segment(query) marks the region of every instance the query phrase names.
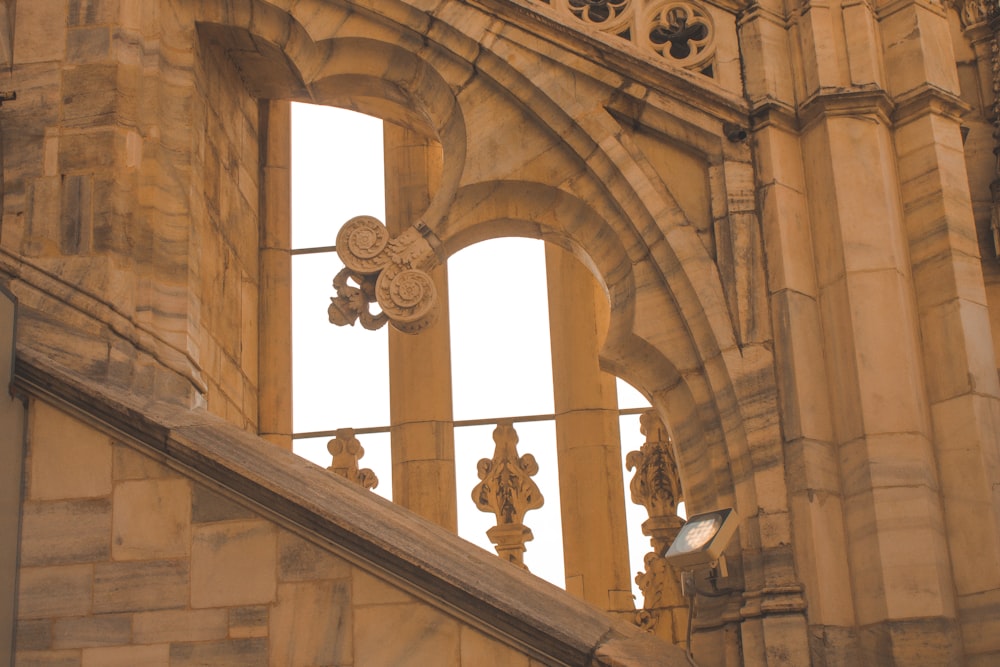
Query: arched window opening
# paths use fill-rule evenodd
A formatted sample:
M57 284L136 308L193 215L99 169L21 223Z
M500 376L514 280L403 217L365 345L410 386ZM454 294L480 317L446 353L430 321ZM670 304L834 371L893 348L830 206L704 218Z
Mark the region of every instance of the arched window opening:
M372 332L359 326L333 327L325 312L333 291L330 280L341 266L334 250L337 232L346 220L361 214L386 219L382 121L346 110L294 103L292 112L292 277L294 452L327 468L332 461L327 446L334 429L354 428L365 453L359 464L374 471L380 483L373 491L392 500L392 462L390 436L388 327ZM485 532L497 523L495 516L478 511L470 496L478 482L477 463L494 455L493 425L464 426L466 421L515 419L519 455L532 454L539 466L536 481L546 502L523 519L535 538L526 544L525 564L535 574L566 588L555 422L551 419L518 419L554 413L544 242L527 239L496 239L467 248L448 260L453 414L455 422L455 469L459 535L492 552L494 548ZM632 580L649 548L649 539L640 532L646 511L629 500L629 472L623 481L629 556L629 583L640 607L642 598ZM622 457L643 444L636 412L649 404L640 393L618 380ZM315 432L325 433L314 437L300 437Z

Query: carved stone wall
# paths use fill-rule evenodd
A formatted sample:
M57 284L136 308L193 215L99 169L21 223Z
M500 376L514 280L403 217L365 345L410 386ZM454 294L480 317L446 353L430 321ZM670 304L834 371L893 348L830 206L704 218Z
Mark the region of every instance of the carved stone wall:
M0 222L0 282L22 302L19 345L89 379L192 408L202 406L244 429L256 428L260 211L259 179L262 99L299 100L357 108L438 140L444 156L439 186L422 214L396 236L421 248L414 257L394 247L385 269L425 270L475 241L510 234L544 239L571 250L595 274L611 305L601 364L645 392L670 430L690 512L732 505L743 521L728 553L733 594L698 601L692 646L701 664L905 664L917 661L990 665L1000 654L1000 512L992 485L1000 475L1000 391L991 341L997 338L994 271L979 258L993 172L982 169L989 102L982 101L968 150L962 143L970 69L990 92L994 56L974 47L962 79L955 63L959 15L937 3L678 3L699 10L664 15L661 46L701 40L697 11L711 18L712 76L585 25L581 3L501 2L186 0L84 2L3 2L12 49L0 89L18 92L0 107L3 150L3 216ZM56 539L58 559L76 548Z

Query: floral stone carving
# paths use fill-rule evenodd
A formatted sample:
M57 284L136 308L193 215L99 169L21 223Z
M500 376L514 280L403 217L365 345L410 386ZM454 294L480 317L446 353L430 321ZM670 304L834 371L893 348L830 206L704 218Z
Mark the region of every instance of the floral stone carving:
M328 451L333 457L331 465L328 469L365 489L372 489L377 487L378 483L377 475L369 468L359 469L359 459L364 456L364 450L352 429L338 429L334 438L328 442Z
M544 501L541 492L531 478L538 472L538 464L530 453L519 457L517 450L518 437L512 424L498 424L493 434L496 448L492 459L481 459L477 466L478 477L482 480L472 491L472 499L480 511L495 513L498 525L486 532L500 557L527 570L523 561L524 543L534 538L530 529L523 524L523 517L527 511L541 507Z
M640 416L640 432L646 436L646 441L638 451L629 452L626 457L626 466L629 471L636 470L630 485L632 501L646 508L649 517L642 525L643 533L651 538L652 551L644 556L644 571L636 574L635 581L643 594L643 609L636 613L636 624L674 641L670 627L657 628L657 623L662 615L670 615L672 609L685 606L677 575L662 556L684 525L684 520L677 516L677 505L683 498L681 484L671 439L665 426L655 411L649 410Z
M358 320L365 329L375 330L387 323L405 333L416 333L434 323L437 315L437 292L428 271L439 263L432 248L418 227L411 227L393 239L385 227L376 217L358 216L348 221L339 231L336 242L337 253L345 266L332 281L337 295L332 297L328 312L330 322L338 326L353 325ZM369 305L377 302L382 312L372 313Z

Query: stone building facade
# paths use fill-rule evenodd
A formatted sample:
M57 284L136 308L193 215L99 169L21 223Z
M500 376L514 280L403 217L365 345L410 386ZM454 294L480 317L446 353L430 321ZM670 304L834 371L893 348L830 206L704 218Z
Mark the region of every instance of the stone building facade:
M0 397L0 655L22 665L577 665L688 664L687 648L700 665L991 665L1000 660L1000 267L1000 9L995 0L38 0L0 0L2 207L0 223L0 339L10 396ZM456 500L447 331L447 257L470 244L505 235L546 240L559 452L567 580L564 593L455 537ZM359 219L346 224L336 246L346 269L335 286L331 321L391 325L394 505L291 455L289 102L346 106L386 120L387 220ZM675 464L679 477L645 495L654 547L644 582L660 576L656 597L636 611L629 590L612 373L648 396L647 444ZM668 511L682 490L690 513L733 507L741 524L726 552L727 570L686 599L661 553L680 525ZM498 546L520 530L514 520L497 533Z

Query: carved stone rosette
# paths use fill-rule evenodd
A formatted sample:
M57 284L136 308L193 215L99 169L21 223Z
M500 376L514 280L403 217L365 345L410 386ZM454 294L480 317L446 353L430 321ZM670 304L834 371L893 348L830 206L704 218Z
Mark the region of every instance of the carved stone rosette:
M492 459L482 459L478 462L477 471L481 482L472 489L472 499L480 511L495 513L498 525L486 532L500 557L526 570L523 560L526 542L534 538L530 529L523 524L523 516L530 510L542 507L544 500L540 491L532 478L538 471L538 465L531 453L519 456L517 450L518 436L511 424L499 424L494 431L495 452Z
M643 609L636 613L636 624L671 641L680 641L674 635L672 624L660 624L661 617L674 615L676 610L682 610L687 606L681 592L678 575L662 556L684 525L684 520L676 515L677 505L682 499L682 489L671 440L666 428L655 411L651 410L640 415L640 429L647 439L639 451L628 452L625 465L629 471L636 470L629 487L633 502L645 506L649 517L642 525L643 533L651 538L652 551L644 556L644 571L636 574L635 581L643 594Z
M348 221L339 231L336 242L337 254L346 267L332 280L337 296L332 297L328 312L330 322L338 326L353 325L358 320L365 329L378 329L387 322L404 333L416 333L433 324L437 315L437 294L433 281L427 272L439 263L430 244L416 227L411 227L393 239L385 227L376 217L358 216ZM368 306L376 301L382 312L372 314ZM353 280L357 286L350 285L347 280Z
M359 441L355 436L353 429L338 429L334 438L328 442L328 451L333 457L331 465L328 469L365 489L372 489L377 487L378 483L377 475L370 469L359 469L359 459L364 456L364 450Z

